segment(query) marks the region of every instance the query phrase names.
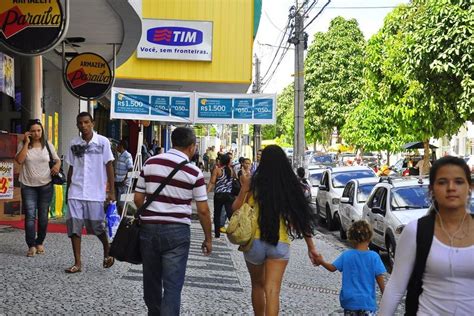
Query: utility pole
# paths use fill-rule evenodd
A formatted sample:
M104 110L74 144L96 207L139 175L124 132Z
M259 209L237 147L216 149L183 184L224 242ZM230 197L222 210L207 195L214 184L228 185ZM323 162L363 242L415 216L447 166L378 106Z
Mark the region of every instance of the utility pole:
M294 32L288 41L295 45L295 63L294 86L294 141L293 164L294 168L303 166L304 162L305 141L304 120L304 51L307 45L307 34L303 31L304 27L304 7L300 8L297 0L296 1L296 7L292 7L290 10L290 17L294 18Z
M253 84L252 93L260 93L261 87L260 65L260 60L257 55L254 55L255 61L255 78ZM261 125L257 124L254 124L254 137L253 141L254 145L253 150L254 160L256 159L257 151L262 148L261 147Z

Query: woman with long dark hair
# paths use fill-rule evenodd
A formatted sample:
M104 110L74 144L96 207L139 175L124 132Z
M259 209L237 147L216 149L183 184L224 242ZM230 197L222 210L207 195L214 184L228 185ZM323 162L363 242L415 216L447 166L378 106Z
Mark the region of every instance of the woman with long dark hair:
M288 263L290 251L290 240L304 238L308 248L308 254L313 264L317 263L318 254L313 243L312 238L316 226L316 222L296 176L291 167L284 151L278 145L270 145L263 150L260 162L252 178L245 175L241 176L242 189L231 207L236 211L246 201L253 206L258 215L257 229L250 249L243 254L250 274L252 286L252 303L255 315L277 315L279 311L279 299L281 284L284 272Z
M44 250L43 243L46 235L48 220L48 211L53 193L53 186L51 176L59 173L61 161L56 153L53 145L46 141L43 127L40 120L31 120L27 124L23 142L19 144L15 160L22 165L19 178L21 185L21 192L23 208L25 215L25 229L26 241L28 248L27 256L32 257L36 254L44 254ZM49 165L50 157L47 147L48 145L56 164L50 169ZM38 229L36 232L35 222L38 217Z
M406 290L406 315L472 315L474 310L474 214L469 214L469 207L472 181L469 167L463 159L450 156L446 156L434 162L429 175L430 184L429 189L433 202L432 207L428 215L417 220L411 222L404 228L397 245L397 249L393 271L382 298L379 315L393 315Z
M222 207L224 207L228 218L230 218L232 211L232 205L234 198L231 193L232 189L232 180L234 176L234 172L230 166L231 161L230 156L226 154L221 156L220 155L219 166L213 169L207 189L208 194L214 187L214 227L215 237L219 239L221 230L221 228L223 233L225 231L221 225L221 217Z

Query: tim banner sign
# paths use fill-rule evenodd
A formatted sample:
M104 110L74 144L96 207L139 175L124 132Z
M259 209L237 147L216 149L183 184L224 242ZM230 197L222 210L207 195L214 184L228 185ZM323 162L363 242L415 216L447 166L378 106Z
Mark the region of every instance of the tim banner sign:
M196 100L197 108L194 123L238 124L275 124L276 120L276 98L275 94L223 94L201 93L196 93Z
M158 121L168 122L189 123L242 124L276 124L276 94L220 94L145 90L114 87L112 89L111 118Z
M64 5L58 0L0 0L0 42L10 50L18 54L32 56L41 54L53 48L65 36L67 29L67 25L66 12L68 4L68 0L63 1Z
M194 97L193 93L187 92L173 92L122 88L112 87L111 110L111 118L122 119L148 120L153 121L171 122L188 123L192 123L194 104Z
M75 96L81 99L89 100L99 98L107 93L113 84L114 78L110 67L107 61L102 57L93 53L83 53L76 56L68 62L64 75L64 82L69 91Z
M137 58L158 59L205 61L212 61L212 38L213 26L212 22L200 21L166 20L142 19L142 35L137 50Z

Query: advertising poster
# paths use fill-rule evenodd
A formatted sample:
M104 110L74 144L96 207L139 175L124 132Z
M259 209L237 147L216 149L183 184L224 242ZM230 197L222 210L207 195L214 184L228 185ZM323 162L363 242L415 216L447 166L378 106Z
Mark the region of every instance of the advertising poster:
M13 162L4 162L0 161L0 199L13 199L14 189L14 166Z
M48 118L48 137L47 137L49 142L53 143L53 116L49 115Z
M55 148L56 151L58 151L58 147L59 131L59 116L58 112L55 112L54 115L54 133L53 144Z
M213 24L209 21L169 20L150 19L142 19L142 35L137 48L137 58L156 59L182 60L199 61L212 61L212 46Z
M3 53L0 53L0 91L9 96L15 99L14 78L14 59L11 57Z
M192 123L194 102L194 94L190 92L176 92L153 90L133 89L113 87L111 94L111 119L121 119L144 120L167 122L188 123Z
M236 124L276 124L276 94L224 94L202 93L195 93L197 108L194 119L194 123Z

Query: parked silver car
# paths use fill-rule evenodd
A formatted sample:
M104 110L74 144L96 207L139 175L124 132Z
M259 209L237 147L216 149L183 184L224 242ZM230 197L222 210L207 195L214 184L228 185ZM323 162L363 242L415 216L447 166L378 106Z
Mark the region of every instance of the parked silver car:
M316 201L316 210L317 214L320 219L325 219L327 228L333 230L339 227L340 221L338 212L339 210L339 202L345 185L352 179L358 179L362 178L375 177L375 173L370 167L356 166L351 166L349 167L343 167L329 168L324 171L319 188Z
M374 177L370 178L352 179L346 185L342 194L339 205L339 213L341 224L339 228L341 239L347 239L347 231L353 222L361 219L363 206L367 200L374 187L379 181L379 177Z

